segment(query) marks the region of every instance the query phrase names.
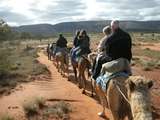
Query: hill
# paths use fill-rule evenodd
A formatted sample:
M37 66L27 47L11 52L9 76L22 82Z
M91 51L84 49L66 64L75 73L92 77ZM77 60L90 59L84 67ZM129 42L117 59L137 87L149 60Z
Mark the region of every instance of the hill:
M26 32L30 33L34 35L38 35L40 34L45 36L49 36L54 34L57 33L61 32L73 33L78 29L84 29L88 31L89 32L101 32L104 26L109 25L110 23L109 19L104 21L89 21L71 22L65 22L53 25L51 24L43 24L27 25L16 27L12 27L13 30L19 32ZM133 32L137 31L144 32L160 32L160 21L121 21L120 24L120 26L124 29L128 31L133 31Z

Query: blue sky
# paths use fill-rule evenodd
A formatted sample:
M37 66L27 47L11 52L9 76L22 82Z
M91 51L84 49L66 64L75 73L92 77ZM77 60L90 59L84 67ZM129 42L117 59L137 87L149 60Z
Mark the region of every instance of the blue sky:
M0 0L0 17L6 21L9 25L14 26L24 25L28 24L32 24L47 23L54 24L62 22L75 21L96 20L109 20L113 19L124 20L141 20L139 21L148 20L160 20L160 0Z

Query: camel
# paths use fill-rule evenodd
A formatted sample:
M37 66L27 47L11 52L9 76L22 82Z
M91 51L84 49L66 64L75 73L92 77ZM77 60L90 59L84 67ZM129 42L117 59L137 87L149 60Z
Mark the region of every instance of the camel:
M88 71L88 75L89 77L89 72L90 63L86 57L82 56L81 56L78 61L79 62L75 62L71 60L71 63L74 71L75 77L75 78L78 83L79 88L82 88L83 87L82 93L85 94L86 87L86 83L85 70L87 70ZM77 75L77 70L78 72L78 78Z
M141 76L131 76L127 78L122 76L121 77L117 77L110 80L107 90L104 92L99 85L96 85L95 89L100 98L100 100L103 106L103 112L99 114L99 115L103 116L105 111L105 107L109 108L112 114L114 120L122 120L127 116L129 120L152 120L152 115L150 101L150 95L149 90L152 86L153 85L152 81L148 80L145 78Z
M65 53L61 52L57 52L55 56L53 57L55 57L56 65L56 66L58 70L58 72L60 72L62 76L65 76L65 70L67 73L68 81L69 79L69 58L67 54L65 56Z
M46 51L47 52L48 60L51 60L51 55L52 57L51 51L50 44L48 44Z

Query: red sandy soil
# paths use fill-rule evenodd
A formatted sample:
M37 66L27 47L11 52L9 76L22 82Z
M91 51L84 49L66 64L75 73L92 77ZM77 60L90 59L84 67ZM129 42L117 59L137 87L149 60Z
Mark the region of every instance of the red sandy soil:
M90 96L90 92L89 92L85 95L80 92L82 92L77 86L75 81L74 81L73 74L70 74L70 78L73 78L71 81L67 81L67 79L62 77L57 71L56 67L53 65L52 61L49 61L45 55L41 52L39 54L40 57L37 59L43 64L45 64L50 71L51 73L51 78L44 76L40 76L43 77L43 80L36 79L38 80L32 82L19 85L17 88L12 91L10 95L1 97L0 100L0 116L5 113L7 112L16 118L16 120L26 120L23 110L22 105L27 101L37 96L44 97L44 98L57 101L62 100L69 102L71 104L73 111L71 114L71 120L105 120L108 118L101 118L97 116L97 114L102 108L95 98L91 98ZM138 74L143 75L154 80L154 85L152 89L152 99L154 107L154 111L155 111L160 114L160 70L145 72L138 68L133 68L134 72L134 74ZM109 111L106 111L106 117L111 118ZM159 117L157 120L160 119L159 114L155 114L156 117Z
M42 52L38 54L40 57L38 59L41 63L46 65L47 67L51 72L51 79L47 78L44 80L37 80L33 82L22 84L15 89L10 95L1 97L0 100L0 116L3 114L8 112L10 114L16 118L16 120L26 120L23 110L22 105L27 101L37 96L40 96L54 101L55 100L62 100L66 101L70 103L73 109L73 111L71 114L71 120L105 120L103 119L98 117L97 114L101 109L101 107L97 101L89 96L91 92L87 95L83 95L81 90L75 85L74 81L70 82L65 78L61 77L60 73L58 73L56 68L51 61L49 61L45 55ZM107 112L106 115L108 115Z
M160 43L149 43L151 44L147 43L140 43L141 48L143 49L147 49L147 48L152 50L159 51L160 51Z

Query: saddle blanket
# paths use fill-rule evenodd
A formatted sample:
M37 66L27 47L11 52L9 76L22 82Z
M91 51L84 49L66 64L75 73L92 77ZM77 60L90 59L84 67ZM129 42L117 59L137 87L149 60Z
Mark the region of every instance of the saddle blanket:
M96 83L97 84L101 87L104 92L106 92L107 88L107 86L110 80L113 78L122 76L126 77L130 76L126 73L124 72L116 72L118 73L109 74L105 73L107 74L101 75L98 77L97 76Z

